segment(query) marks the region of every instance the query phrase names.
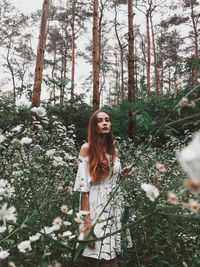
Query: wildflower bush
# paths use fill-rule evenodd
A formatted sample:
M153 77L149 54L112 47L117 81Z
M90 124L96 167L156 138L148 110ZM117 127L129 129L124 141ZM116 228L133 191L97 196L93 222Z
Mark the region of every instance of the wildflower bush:
M81 256L81 252L85 244L78 241L79 225L85 214L78 209L79 193L72 192L77 169L77 158L79 151L76 141L76 127L72 124L64 124L65 118L58 116L58 108L53 112L52 106L34 108L12 107L12 111L8 118L16 118L16 114L24 114L25 118L18 123L14 119L10 119L8 124L2 122L2 129L0 135L0 152L1 156L0 183L0 266L81 266L87 266L85 261ZM154 145L160 141L160 137L149 135L145 142L136 146L126 138L116 137L116 147L118 148L122 166L129 164L134 165L134 172L130 175L126 174L120 181L119 186L123 192L125 209L122 220L122 229L117 230L122 234L128 227L131 233L133 244L132 248L126 249L126 239L122 244L122 252L117 259L120 266L196 266L200 264L199 220L200 164L199 152L200 138L198 134L194 140L191 131L184 131L184 139L169 134L165 146ZM174 112L183 113L183 109L189 102L181 98L174 107ZM163 128L169 122L163 120ZM113 194L117 193L118 187ZM175 120L173 126L177 125ZM4 109L1 114L5 114Z

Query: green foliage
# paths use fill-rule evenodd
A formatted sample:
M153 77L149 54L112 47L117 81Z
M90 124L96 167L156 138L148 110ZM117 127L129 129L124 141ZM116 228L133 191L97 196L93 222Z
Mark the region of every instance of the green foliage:
M17 213L17 222L7 221L7 230L1 233L0 244L3 250L8 250L10 254L9 258L1 261L1 266L8 266L8 261L14 261L17 266L47 266L58 261L64 266L72 266L76 252L76 239L78 235L78 229L77 216L79 195L72 191L77 169L76 159L79 152L79 146L87 136L87 126L92 109L77 96L73 102L67 102L63 105L54 105L46 104L47 115L40 116L26 107L14 107L5 99L1 101L1 126L5 141L1 136L0 151L2 164L0 174L14 188L15 192L9 199L4 198L0 200L0 204L8 203L8 207L15 206ZM191 214L190 210L178 205L170 205L166 203L167 193L171 191L177 194L181 203L185 202L192 197L190 193L185 191L181 193L185 176L176 159L175 150L178 150L190 140L192 132L198 129L197 125L190 129L187 124L187 137L186 133L186 126L180 125L176 118L183 119L191 113L191 107L185 106L181 109L180 118L177 111L173 111L167 122L174 123L173 126L176 131L184 129L184 139L173 131L165 138L166 127L160 128L160 132L154 140L151 136L162 126L162 122L168 114L166 110L169 106L171 112L182 97L180 94L177 99L158 99L155 95L151 95L149 99L142 99L133 105L126 100L122 105L111 107L104 107L111 115L113 127L116 137L116 145L123 166L134 165L135 169L133 173L125 178L120 187L124 197L125 210L122 220L123 227L128 227L132 235L133 247L128 249L126 245L125 230L121 232L122 240L122 253L116 257L120 266L198 266L200 246L198 237L199 233L199 215ZM128 112L133 108L137 120L139 144L133 144L127 137ZM150 183L160 188L160 195L153 203L148 199L145 193L141 188L141 183ZM40 239L31 243L31 250L25 253L19 252L17 245L21 242L27 240L37 232L41 233ZM48 234L49 227L52 227L53 219L60 218L67 223ZM154 165L159 161L165 164L167 171L162 173L158 172ZM74 266L86 265L85 259L78 259ZM67 204L69 213L62 213L60 209L63 204ZM142 139L146 140L145 132L153 146L146 146ZM22 143L23 137L28 137L32 140L30 144ZM71 231L70 238L62 234L67 231ZM165 141L164 145L160 146L161 139ZM45 232L40 231L46 228ZM188 93L183 92L183 96Z

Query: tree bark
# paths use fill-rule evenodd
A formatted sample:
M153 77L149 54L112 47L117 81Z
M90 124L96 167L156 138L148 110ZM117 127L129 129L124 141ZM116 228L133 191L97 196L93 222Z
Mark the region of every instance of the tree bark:
M134 45L133 26L133 5L132 0L128 0L128 37L129 35L128 44L128 101L132 103L136 102L135 101L134 80ZM134 141L135 134L136 130L136 127L135 120L133 120L133 111L132 109L129 113L129 138Z
M56 47L54 50L54 60L51 74L52 78L53 81L54 79L54 74L56 63ZM53 86L50 97L50 101L52 99L52 95L53 95L54 101L54 106L56 104L55 95L55 84L53 84Z
M72 62L71 79L71 100L73 100L74 96L74 83L75 67L75 32L74 28L75 14L75 6L76 0L72 0L72 19L71 23L72 35Z
M152 40L153 47L154 63L154 67L155 83L155 90L157 97L159 94L158 78L157 60L157 58L155 44L154 31L152 18L152 14L150 11L150 20L151 24Z
M15 106L16 103L16 91L15 78L14 71L12 66L10 62L9 56L10 54L10 52L11 40L10 43L8 47L7 56L6 58L8 67L10 71L12 79L13 91L13 100Z
M44 0L43 4L42 15L41 19L40 32L38 46L36 62L35 75L33 91L32 102L32 107L36 107L40 106L40 102L41 88L42 79L44 60L44 56L46 43L47 27L48 13L50 4L50 0Z
M99 109L100 103L99 84L99 38L98 19L98 0L93 0L93 55L92 59L93 63L93 112L94 112Z
M121 101L123 104L124 100L124 94L125 96L124 91L124 66L123 62L124 64L123 57L123 47L120 40L117 29L117 15L116 4L115 6L115 18L114 22L115 28L115 32L117 39L120 50L120 55L121 71Z
M149 96L150 93L150 66L151 62L150 55L150 40L149 19L150 14L151 6L147 9L146 16L146 27L147 43L147 92Z
M197 22L195 21L194 10L194 5L193 1L190 1L191 15L192 23L194 32L195 48L195 60L198 60L198 37ZM194 85L197 86L198 84L198 69L195 65L194 72Z

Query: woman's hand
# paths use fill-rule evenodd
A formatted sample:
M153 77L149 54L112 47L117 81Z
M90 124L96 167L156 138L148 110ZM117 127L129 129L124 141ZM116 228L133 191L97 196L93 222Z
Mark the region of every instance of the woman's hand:
M132 165L129 165L125 167L121 170L121 175L123 175L128 171L130 172L128 173L129 175L132 174L133 170L134 172L134 167L131 168Z
M84 236L84 240L86 238L89 233L92 226L91 224L87 224L85 227ZM95 248L95 242L89 242L88 245L88 247L93 248Z

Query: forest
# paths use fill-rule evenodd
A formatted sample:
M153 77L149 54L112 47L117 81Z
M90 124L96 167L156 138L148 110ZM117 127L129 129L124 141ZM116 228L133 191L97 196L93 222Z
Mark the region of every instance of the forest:
M23 13L12 0L0 0L0 176L0 266L5 267L43 266L48 267L92 267L99 266L97 261L89 261L81 254L90 241L100 241L119 233L122 239L120 252L116 254L116 266L123 267L132 266L145 267L176 266L193 267L200 266L200 241L199 237L200 209L200 56L199 48L200 38L200 0L83 0L41 0L41 8L29 14ZM119 229L100 238L88 236L83 240L79 239L85 215L79 209L80 194L73 190L77 172L80 148L88 139L88 125L91 115L97 110L104 110L109 114L115 139L114 143L122 166L129 165L135 169L131 174L125 173L110 197L109 202L122 191L124 202L124 211ZM130 231L132 246L128 247L125 238L126 229Z

